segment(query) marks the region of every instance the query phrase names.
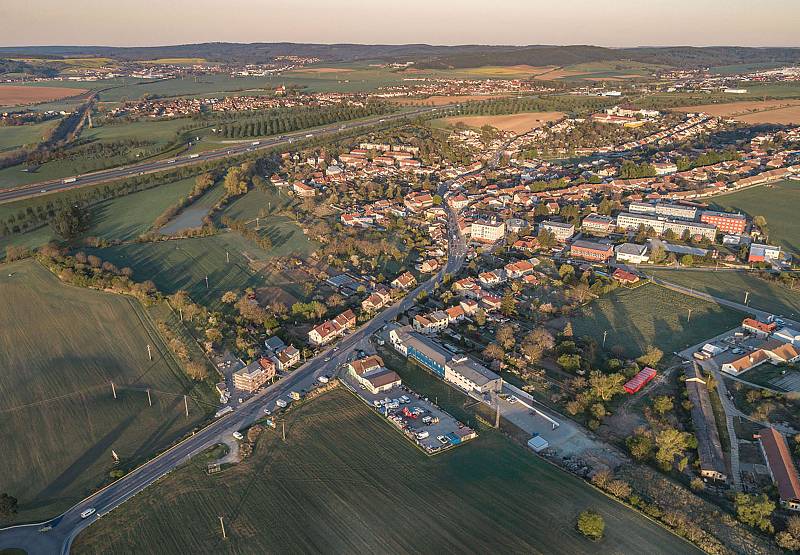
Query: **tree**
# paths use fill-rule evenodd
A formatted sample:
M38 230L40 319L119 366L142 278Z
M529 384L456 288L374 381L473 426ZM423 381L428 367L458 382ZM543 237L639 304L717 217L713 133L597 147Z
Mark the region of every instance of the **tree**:
M209 377L209 373L206 365L201 362L197 361L189 361L185 366L186 372L188 376L192 379L196 381L203 381Z
M228 292L224 293L221 299L223 303L228 304L233 304L238 300L238 296L236 292L234 291L226 291Z
M785 531L779 532L776 536L776 540L779 546L787 550L800 551L800 516L790 516L787 521L787 527Z
M686 254L681 257L680 262L682 266L692 266L694 263L694 257L690 254Z
M604 520L600 514L591 510L586 510L579 514L577 522L577 528L584 536L594 541L601 539L604 534L605 525Z
M239 166L234 166L229 168L224 179L224 186L226 193L230 196L237 196L246 193L248 185L247 181L247 177L243 169Z
M650 366L656 366L663 356L663 352L655 346L649 345L644 354L640 356L637 360L641 365Z
M575 372L579 370L581 366L581 359L580 355L576 354L564 354L558 357L557 362L565 371L571 372Z
M661 464L664 469L668 470L671 466L675 458L683 453L687 446L687 439L685 434L674 428L667 428L656 434L655 442L658 449L656 453L656 458Z
M626 381L624 375L618 373L608 374L604 374L598 371L594 371L590 373L589 384L593 395L604 401L608 401L615 395L623 392L622 384Z
M652 453L654 445L651 437L645 430L636 430L638 431L626 439L626 444L631 454L636 460L643 461L649 458Z
M773 532L774 528L770 519L772 514L775 509L775 503L770 500L766 494L750 494L738 493L735 498L735 504L738 518L742 522L766 532Z
M514 331L512 326L507 324L498 328L496 335L496 339L504 349L510 349L515 345Z
M673 403L674 399L670 396L661 395L654 398L653 401L653 409L661 416L673 409Z
M495 343L491 343L484 349L483 354L487 359L494 360L501 360L505 356L505 352L499 344Z
M2 493L0 496L0 520L8 519L17 512L17 503L18 503L16 498L6 493Z
M508 316L513 316L516 312L516 299L511 292L507 292L503 297L501 301L500 311L503 315Z
M56 213L56 214L50 222L51 229L60 237L66 241L70 241L76 238L88 229L90 224L90 214L88 210L77 205L73 205Z
M484 310L482 309L478 309L475 313L474 317L475 321L478 326L482 326L485 325L486 321L486 314Z

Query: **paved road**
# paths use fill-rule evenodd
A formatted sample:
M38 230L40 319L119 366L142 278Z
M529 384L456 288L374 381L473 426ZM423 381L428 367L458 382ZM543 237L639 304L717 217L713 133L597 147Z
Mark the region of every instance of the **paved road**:
M356 129L394 120L421 115L427 113L446 110L449 106L421 107L394 114L376 116L353 122L340 123L316 129L289 133L276 137L233 144L225 148L168 159L157 160L59 179L41 182L13 188L0 190L0 204L17 200L86 186L133 176L158 172L178 167L187 166L243 154L250 151L255 151L290 144L297 140L314 137L319 137L343 131Z
M384 325L412 306L421 291L430 293L446 274L457 272L463 263L466 246L458 230L455 213L448 207L449 246L447 262L438 273L412 291L403 299L385 310L340 341L335 349L331 347L308 361L294 372L243 403L232 413L219 419L132 472L79 503L49 522L12 527L0 530L0 550L15 547L25 549L29 555L68 554L72 542L79 533L98 519L120 505L199 453L220 442L222 437L251 424L262 416L265 408L274 409L276 399L287 396L292 390L309 389L319 376L334 374L347 355L360 342L376 332ZM97 512L85 519L81 519L81 512L93 507ZM453 181L440 184L438 192L443 195ZM38 530L45 526L53 526L47 533Z

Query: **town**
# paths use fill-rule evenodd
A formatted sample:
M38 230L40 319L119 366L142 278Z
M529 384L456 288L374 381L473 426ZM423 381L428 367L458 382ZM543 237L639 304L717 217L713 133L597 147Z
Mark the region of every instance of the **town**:
M235 45L188 45L186 50L105 54L90 48L75 57L9 56L8 95L30 94L0 116L0 297L0 369L19 369L2 379L8 398L0 413L9 450L8 475L0 488L0 549L26 547L28 552L242 551L318 551L323 544L339 551L471 551L775 553L800 549L800 310L797 207L800 200L800 129L796 59L710 64L642 61L626 48L625 58L495 65L489 48L478 66L459 65L472 47L446 54L409 44L391 55L359 45L264 45L249 54ZM445 499L453 514L430 509Z

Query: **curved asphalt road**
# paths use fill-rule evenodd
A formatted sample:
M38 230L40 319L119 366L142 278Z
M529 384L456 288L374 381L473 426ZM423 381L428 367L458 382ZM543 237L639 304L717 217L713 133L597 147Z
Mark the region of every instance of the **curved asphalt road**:
M282 145L288 145L295 141L369 126L376 124L447 109L449 105L438 107L422 107L399 113L375 116L360 121L335 124L320 128L289 133L276 137L232 144L228 147L199 153L180 156L175 158L152 161L54 180L40 182L13 188L0 190L0 204L24 198L34 197L143 174L157 172L243 154L249 151L260 150ZM64 182L72 179L76 181Z
M275 383L237 407L235 411L215 421L165 452L77 504L58 517L43 523L16 526L0 530L0 549L19 548L26 550L29 555L67 554L74 539L81 531L103 516L199 453L220 442L221 437L247 426L262 417L264 408L274 409L276 399L287 396L292 390L309 389L319 376L335 374L339 365L359 342L373 334L404 311L410 308L421 291L430 293L446 274L457 272L463 264L466 246L458 230L456 216L448 206L448 261L438 273L412 291L400 301L385 310L340 341L335 352L332 346L310 360L287 377ZM85 520L79 515L89 507L97 511ZM440 184L439 193L445 195L452 181ZM46 527L53 527L45 531L39 531Z

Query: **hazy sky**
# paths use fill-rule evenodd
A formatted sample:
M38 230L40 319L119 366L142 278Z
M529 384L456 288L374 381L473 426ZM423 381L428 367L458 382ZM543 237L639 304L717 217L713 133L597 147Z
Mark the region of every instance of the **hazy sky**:
M680 45L800 46L800 0L368 0L0 0L0 45L150 45L220 41L243 42L320 42L466 44L591 44L609 46Z

